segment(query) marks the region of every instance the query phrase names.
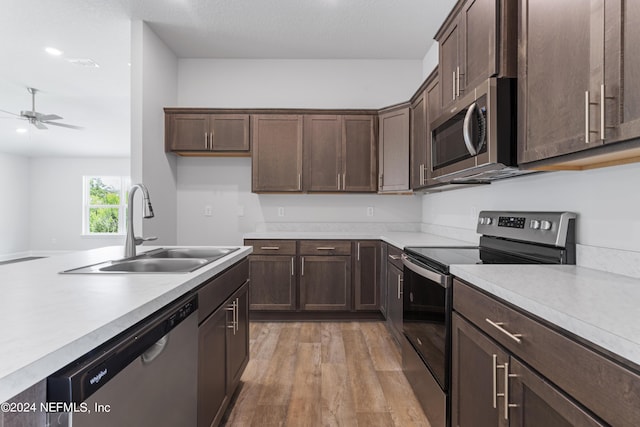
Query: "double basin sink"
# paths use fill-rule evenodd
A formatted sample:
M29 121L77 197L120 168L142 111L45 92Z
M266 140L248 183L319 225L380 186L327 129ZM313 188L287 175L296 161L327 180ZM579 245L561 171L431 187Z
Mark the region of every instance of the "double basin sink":
M152 250L134 257L117 260L113 260L63 271L62 273L99 273L103 274L114 273L186 273L194 271L235 251L240 248L206 247L200 248L163 248Z

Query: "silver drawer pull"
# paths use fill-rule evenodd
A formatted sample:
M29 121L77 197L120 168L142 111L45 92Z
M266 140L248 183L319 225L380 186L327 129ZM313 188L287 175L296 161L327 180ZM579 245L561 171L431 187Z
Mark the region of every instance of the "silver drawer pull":
M263 246L265 247L260 247L261 250L278 250L281 248L277 246Z
M403 257L396 255L388 255L389 258L393 260L399 260Z
M522 334L514 334L508 331L501 326L505 324L502 322L494 322L487 318L485 320L494 327L506 335L517 343L519 344L523 341L520 339L522 336Z
M337 248L333 247L317 247L316 250L334 250Z

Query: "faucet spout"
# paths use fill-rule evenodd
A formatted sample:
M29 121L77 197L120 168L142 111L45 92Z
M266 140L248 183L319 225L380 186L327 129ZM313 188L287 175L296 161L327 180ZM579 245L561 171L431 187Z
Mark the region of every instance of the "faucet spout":
M134 194L138 189L142 191L143 195L143 218L153 218L154 216L153 210L150 200L148 189L143 184L139 183L133 185L129 191L128 201L127 232L125 244L125 257L127 258L136 256L136 245L141 243L146 240L155 240L155 238L144 239L135 236L133 222L133 213L134 209L133 206Z

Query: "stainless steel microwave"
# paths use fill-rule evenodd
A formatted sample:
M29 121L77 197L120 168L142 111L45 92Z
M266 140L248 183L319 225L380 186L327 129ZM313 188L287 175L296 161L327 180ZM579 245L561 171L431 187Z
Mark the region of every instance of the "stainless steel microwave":
M462 98L450 109L431 123L431 150L430 175L436 184L453 183L481 183L529 172L517 168L516 115L516 80L507 78L489 78Z

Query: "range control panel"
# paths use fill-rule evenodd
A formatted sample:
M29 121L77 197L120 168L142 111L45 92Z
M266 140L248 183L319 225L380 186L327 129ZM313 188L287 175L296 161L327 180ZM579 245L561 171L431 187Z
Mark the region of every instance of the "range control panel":
M570 212L513 212L491 211L481 211L478 219L477 232L483 235L501 237L510 239L551 245L561 247L565 246L570 226L573 227L577 214Z

